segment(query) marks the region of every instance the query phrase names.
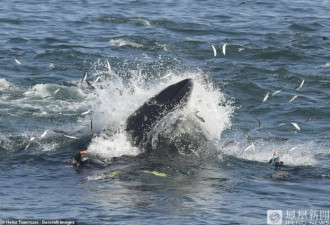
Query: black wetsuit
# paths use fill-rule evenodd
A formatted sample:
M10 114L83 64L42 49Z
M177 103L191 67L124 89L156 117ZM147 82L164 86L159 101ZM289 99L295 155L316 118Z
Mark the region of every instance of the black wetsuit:
M278 166L283 166L284 165L282 161L280 161L279 157L275 156L268 162L271 164L275 166L275 167Z

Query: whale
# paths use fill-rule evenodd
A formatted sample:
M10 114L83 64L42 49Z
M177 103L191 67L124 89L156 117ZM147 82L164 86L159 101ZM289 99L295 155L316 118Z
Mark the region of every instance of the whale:
M148 100L143 104L128 117L126 121L126 128L125 128L128 138L133 146L143 149L147 147L149 133L152 131L156 124L169 114L177 109L181 109L186 106L190 99L194 84L193 79L187 78L171 85L167 87L154 96ZM77 166L85 164L90 161L87 155L87 151L81 151L77 153L73 160L73 164L77 165Z
M126 130L130 137L133 145L139 147L147 141L148 133L152 130L156 123L171 112L178 108L186 106L190 98L193 88L193 79L188 78L167 87L153 97L148 100L133 113L127 120L127 125Z

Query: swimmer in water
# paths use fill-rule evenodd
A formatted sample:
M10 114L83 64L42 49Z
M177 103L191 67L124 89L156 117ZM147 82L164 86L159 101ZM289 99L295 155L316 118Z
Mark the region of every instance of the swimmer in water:
M284 165L282 161L280 161L278 154L278 152L274 152L273 157L269 162L272 166L279 167L277 166L282 166Z
M86 154L87 154L87 153L86 149L85 151L81 151L77 153L73 160L73 164L77 166L83 165L89 162L89 159Z

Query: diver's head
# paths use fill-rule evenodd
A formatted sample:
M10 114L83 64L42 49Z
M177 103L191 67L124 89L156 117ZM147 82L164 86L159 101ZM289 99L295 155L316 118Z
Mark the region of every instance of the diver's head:
M78 166L81 165L83 165L89 162L89 159L87 155L87 151L85 149L84 151L80 151L79 154L78 152L74 158L73 163Z

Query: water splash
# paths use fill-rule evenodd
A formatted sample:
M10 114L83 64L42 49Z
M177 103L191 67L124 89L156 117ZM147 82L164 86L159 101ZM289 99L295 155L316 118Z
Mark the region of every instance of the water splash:
M4 91L9 89L14 86L13 85L13 84L6 80L7 79L1 78L0 81L0 91Z
M308 143L297 143L290 141L269 140L265 138L256 139L255 141L248 140L240 135L236 134L231 139L227 139L224 143L223 141L218 143L218 147L221 154L233 156L242 159L257 162L268 163L270 159L272 159L274 152L277 152L280 159L285 165L292 166L315 166L317 163L317 159L314 157L319 153L317 152L322 152L322 149L316 144L312 142Z
M124 155L138 155L142 150L132 146L127 138L125 130L125 123L127 118L139 107L146 101L166 87L187 78L192 78L194 81L194 86L190 100L186 108L174 111L156 124L153 130L148 134L153 148L157 148L160 136L164 139L171 139L179 150L182 145L182 140L187 138L188 133L194 139L202 138L209 142L214 139L220 138L222 132L231 126L231 118L234 108L229 104L221 91L214 87L212 83L205 79L205 75L199 72L194 73L188 72L179 74L172 72L157 78L151 80L145 75L138 72L129 78L124 78L116 74L106 75L102 77L101 81L96 84L96 95L97 100L93 106L94 115L93 120L97 130L103 130L100 134L92 139L91 143L88 148L89 154L108 159ZM184 122L180 124L181 128L173 130L173 124L182 119ZM208 151L204 147L202 151ZM180 152L184 154L184 149ZM198 154L198 150L194 153ZM190 148L193 148L190 143Z

